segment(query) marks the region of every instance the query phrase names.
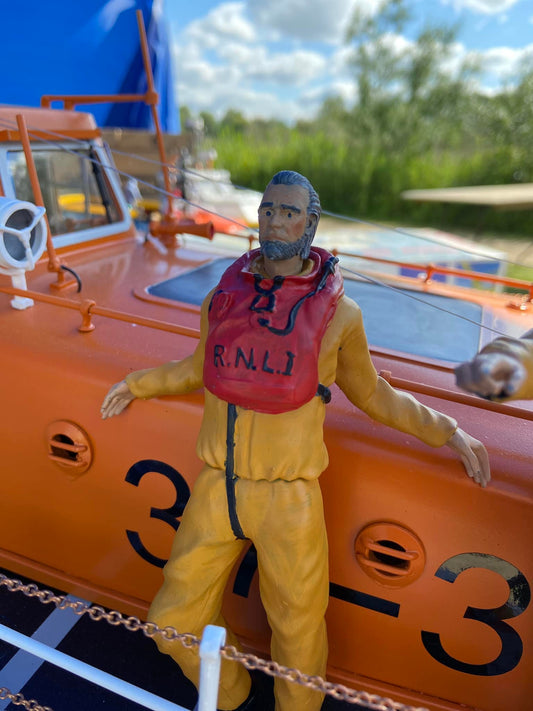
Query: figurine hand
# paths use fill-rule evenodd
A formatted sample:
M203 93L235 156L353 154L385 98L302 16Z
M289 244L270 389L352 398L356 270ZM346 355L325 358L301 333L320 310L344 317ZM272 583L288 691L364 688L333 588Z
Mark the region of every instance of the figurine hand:
M509 397L516 393L526 379L526 370L518 359L509 355L493 351L488 353L478 355L471 361L462 364L455 369L457 386L485 398L500 398Z
M446 444L448 446L459 455L463 463L467 473L474 481L484 488L489 482L491 477L490 472L490 466L487 452L483 444L478 440L474 438L458 427Z
M106 396L101 407L102 420L121 413L135 398L125 381L122 381L112 386Z

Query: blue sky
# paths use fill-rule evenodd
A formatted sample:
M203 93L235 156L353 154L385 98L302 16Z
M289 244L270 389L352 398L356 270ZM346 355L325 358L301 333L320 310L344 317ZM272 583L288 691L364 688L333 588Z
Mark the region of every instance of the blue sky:
M356 101L356 87L346 63L348 52L343 40L346 24L356 6L362 11L371 14L376 11L379 0L233 0L226 2L211 0L165 0L164 8L174 53L179 101L194 112L209 111L219 118L230 108L241 111L246 117L280 118L290 123L314 114L326 96L339 94L348 105ZM483 70L472 87L491 93L516 81L521 63L528 57L533 58L533 3L529 0L409 0L417 28L428 22L458 23L459 29L451 58L443 68L453 75L465 59L476 59ZM391 45L400 51L413 37L406 36L390 36Z

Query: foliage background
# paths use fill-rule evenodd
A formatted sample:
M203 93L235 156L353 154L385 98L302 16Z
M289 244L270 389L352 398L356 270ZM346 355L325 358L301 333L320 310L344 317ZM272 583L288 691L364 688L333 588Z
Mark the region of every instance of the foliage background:
M323 104L318 116L290 127L281 121L247 120L237 111L230 111L218 122L210 113L202 113L205 145L217 149L217 165L229 169L234 183L262 191L274 172L288 167L306 175L318 190L324 209L353 217L470 230L477 228L482 218L485 231L525 235L533 234L533 211L481 213L480 207L415 203L401 199L401 192L409 189L533 182L533 61L526 62L513 83L493 96L481 93L473 80L482 68L464 64L451 73L442 69L459 28L451 26L425 26L400 56L386 39L403 30L412 22L409 0L384 0L379 13L370 19L354 14L346 39L351 51L351 64L359 98L354 107L346 107L340 98L331 95ZM190 111L182 107L182 126L192 125Z

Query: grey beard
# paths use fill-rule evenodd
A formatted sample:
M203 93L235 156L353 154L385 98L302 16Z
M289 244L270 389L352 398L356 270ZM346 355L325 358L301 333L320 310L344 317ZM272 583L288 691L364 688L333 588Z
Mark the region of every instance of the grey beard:
M310 244L309 236L305 234L295 242L288 243L278 240L265 240L260 242L261 255L273 261L280 261L290 259L298 255L305 259L308 257Z

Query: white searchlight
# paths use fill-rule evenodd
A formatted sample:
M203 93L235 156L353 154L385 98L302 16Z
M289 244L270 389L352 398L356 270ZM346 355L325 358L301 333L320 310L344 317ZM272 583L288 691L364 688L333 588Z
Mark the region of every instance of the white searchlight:
M37 206L29 202L4 197L0 197L0 273L11 276L13 287L27 291L26 272L32 270L46 248L47 230L45 219L45 208ZM11 302L12 307L21 310L33 305L33 301L29 297L15 296Z

